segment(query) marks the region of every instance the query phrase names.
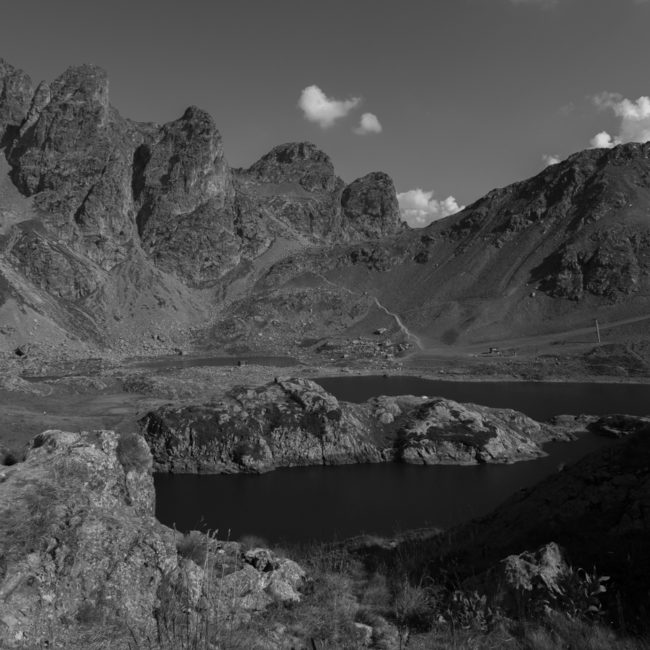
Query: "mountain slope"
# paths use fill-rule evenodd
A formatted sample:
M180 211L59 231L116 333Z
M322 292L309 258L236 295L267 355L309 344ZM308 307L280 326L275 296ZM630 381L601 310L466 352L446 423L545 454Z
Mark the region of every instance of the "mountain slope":
M419 231L410 231L376 242L333 247L312 256L298 255L277 265L258 284L259 295L290 291L320 275L320 287L378 298L429 346L521 337L587 326L597 317L610 321L650 314L650 144L626 144L610 150L589 150L576 154L532 178L489 193L462 212L439 221ZM369 319L365 332L371 332L375 317Z

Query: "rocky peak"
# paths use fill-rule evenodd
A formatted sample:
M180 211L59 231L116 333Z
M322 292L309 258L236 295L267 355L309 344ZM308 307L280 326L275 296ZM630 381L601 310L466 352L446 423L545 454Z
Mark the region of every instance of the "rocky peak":
M52 97L60 107L64 105L69 106L69 110L74 111L73 107L77 106L85 115L90 110L96 110L104 121L107 117L109 106L109 83L106 71L98 66L84 64L69 68L51 84Z
M143 144L135 154L134 173L134 194L136 199L143 198L147 211L160 212L167 211L179 214L194 210L200 205L219 195L223 198L228 172L224 157L221 137L212 118L207 112L193 106L185 110L182 117L163 126L155 143ZM139 223L141 232L145 223Z
M336 189L342 183L335 174L333 165L328 155L309 142L287 143L275 147L249 168L246 173L249 177L263 182L276 183L290 182L300 184L306 191L315 191L320 190L331 191Z
M235 264L238 258L237 243L233 234L234 194L230 170L224 158L221 136L211 116L201 109L189 107L180 119L164 124L154 141L141 145L134 154L132 189L137 208L136 225L143 248L161 268L176 273L194 285L200 285L213 281Z
M393 181L385 172L372 172L354 181L344 189L341 199L344 227L349 228L353 234L361 238L378 238L393 234L402 228L398 202Z
M48 87L40 85L33 102L30 96L30 128L21 130L21 134L12 147L9 158L10 164L14 167L13 178L20 190L28 196L45 189L60 190L69 182L73 185L70 190L83 190L84 183L79 182L82 176L89 180L97 176L106 164L110 149L106 128L109 120L108 81L105 71L94 66L84 65L68 69Z
M15 131L22 123L30 107L33 93L33 85L29 76L20 70L16 69L0 57L0 146L4 146L13 135L7 131L11 128Z

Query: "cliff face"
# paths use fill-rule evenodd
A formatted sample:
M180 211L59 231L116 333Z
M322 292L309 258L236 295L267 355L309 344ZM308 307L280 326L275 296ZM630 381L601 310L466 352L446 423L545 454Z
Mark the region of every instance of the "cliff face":
M179 647L191 640L198 644L208 643L207 630L235 627L271 603L297 601L305 575L299 565L262 550L247 550L232 542L220 542L196 533L185 538L154 519L154 489L150 473L151 455L141 437L104 431L77 433L47 431L34 438L25 461L8 467L0 466L0 645L4 648L32 648L55 642L71 648L89 648L102 641L115 648L148 647Z
M220 401L200 405L163 407L149 413L140 420L143 433L152 451L156 469L163 471L220 473L269 471L277 467L398 461L420 464L455 464L506 463L543 456L540 444L554 438L565 437L515 411L460 404L442 398L380 397L359 405L340 402L314 382L301 379L286 379L255 388L240 387L232 390Z

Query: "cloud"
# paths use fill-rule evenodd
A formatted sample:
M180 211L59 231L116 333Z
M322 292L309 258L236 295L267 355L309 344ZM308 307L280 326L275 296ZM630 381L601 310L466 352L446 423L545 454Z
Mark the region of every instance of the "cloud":
M558 155L550 154L543 154L542 158L545 167L546 167L560 163L563 160Z
M358 127L354 129L354 132L359 135L365 135L373 133L381 133L383 129L376 115L369 113L364 113L361 117L360 123Z
M333 125L336 120L344 117L359 104L361 100L357 97L346 100L338 100L327 97L319 87L314 84L303 89L299 98L298 105L302 110L306 119L312 122L318 123L323 128L327 128Z
M456 200L452 195L442 200L438 200L433 198L434 191L426 191L419 188L397 194L402 219L407 222L409 226L417 228L425 226L434 221L463 210L465 206L459 206Z
M620 120L618 134L612 135L605 131L599 133L590 140L591 147L600 148L610 148L622 143L635 142L645 142L650 140L650 97L646 96L639 97L636 101L630 100L617 93L602 92L591 99L599 110L611 110Z
M615 146L619 142L615 142L611 135L604 130L593 137L589 142L590 146L593 148L611 148Z

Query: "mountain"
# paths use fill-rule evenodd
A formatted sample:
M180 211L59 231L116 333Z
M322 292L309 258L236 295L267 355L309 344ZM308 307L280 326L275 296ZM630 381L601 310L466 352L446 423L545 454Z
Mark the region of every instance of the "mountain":
M156 329L167 330L205 321L223 288L248 270L252 262L279 243L290 249L327 243L357 241L398 232L402 227L393 183L387 175L375 172L347 185L336 176L329 157L309 142L279 145L248 169L231 169L225 159L221 137L210 115L193 106L178 119L163 125L134 122L124 118L110 105L108 78L102 69L87 65L71 68L50 84L34 85L25 73L0 60L0 140L3 152L0 208L0 334L14 343L28 330L58 340L72 337L98 344L113 344L122 336L136 340Z
M461 212L420 230L410 230L401 222L394 184L388 175L375 171L347 185L337 176L329 157L309 142L281 144L245 170L229 167L220 134L209 114L192 106L178 119L163 125L126 120L110 105L108 79L103 69L86 65L70 68L52 83L33 84L28 75L0 60L0 286L0 340L6 348L34 340L45 346L83 346L145 351L193 340L214 348L286 350L334 337L353 340L383 326L425 349L475 345L498 340L504 343L590 327L596 317L604 324L636 320L637 333L648 326L642 319L650 313L650 143L582 151L532 178L491 192Z
M449 345L477 345L480 341L513 340L592 327L594 318L601 318L601 324L635 319L642 339L649 326L642 319L650 314L650 144L629 144L580 152L528 179L491 192L462 211L419 230L409 230L378 241L339 245L307 255L300 253L276 265L258 283L249 314L253 317L269 303L311 282L331 291L338 289L341 300L367 302L369 309L363 319L358 319L352 332L369 332L387 317L380 305L397 314L423 347L444 348Z

